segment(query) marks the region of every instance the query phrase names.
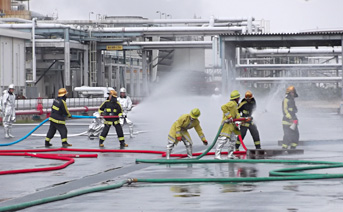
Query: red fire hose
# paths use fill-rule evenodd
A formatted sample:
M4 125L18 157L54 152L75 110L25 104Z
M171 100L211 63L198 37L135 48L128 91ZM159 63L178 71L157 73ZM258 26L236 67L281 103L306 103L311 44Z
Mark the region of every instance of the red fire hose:
M37 154L33 153L33 154L25 152L26 153L17 153L13 152L11 153L0 153L0 156L27 156L39 158L48 159L59 160L63 160L67 161L66 163L58 166L47 167L41 168L20 169L16 170L10 170L0 171L0 175L13 174L25 173L34 172L49 171L62 169L68 166L76 161L71 157L85 158L86 157L97 157L97 154L85 154L81 155L77 154ZM17 151L19 150L15 150L13 151Z

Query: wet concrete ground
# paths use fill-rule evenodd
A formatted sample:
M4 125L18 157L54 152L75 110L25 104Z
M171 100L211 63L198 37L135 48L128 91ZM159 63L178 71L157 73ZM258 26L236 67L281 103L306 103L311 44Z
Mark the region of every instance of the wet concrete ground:
M23 209L23 211L115 211L232 211L339 211L343 202L343 179L338 179L328 180L312 180L248 183L179 183L171 184L134 183L115 190L93 193L55 202ZM124 153L97 153L99 158L76 158L75 163L62 170L24 174L4 175L0 176L0 207L66 193L72 191L103 185L115 184L129 178L199 178L234 177L268 177L269 170L297 166L286 164L185 164L173 165L135 164L135 158L147 159L160 158L160 155ZM270 159L290 159L343 162L343 139L342 135L343 123L342 117L330 111L321 112L314 115L313 111L306 110L299 114L301 139L306 144L299 147L305 151L303 155L284 155L272 157ZM168 128L163 125L157 126L138 116L133 119L135 126L135 131L146 131L131 138L126 135L126 141L129 145L128 149L165 151L167 133L172 122L166 120ZM271 110L266 113L259 113L256 119L261 135L262 147L268 149L281 148L276 141L282 139L282 130L280 122L280 115ZM44 167L64 164L62 161L22 157L13 157L1 156L0 170ZM41 137L31 137L21 142L1 149L24 149L43 148L45 136ZM87 136L70 137L68 141L73 144L72 148L98 149L98 140L88 140ZM219 125L218 120L213 121L204 113L201 118L202 128L211 143ZM69 120L68 130L69 135L78 134L87 130L90 120ZM21 138L35 126L18 125L14 127L15 138ZM107 137L105 144L105 149L119 149L119 143L116 137ZM207 148L202 145L197 136L192 131L191 135L194 142L194 149L203 151ZM309 171L315 173L343 173L343 168ZM51 143L57 148L62 147L59 138L54 138ZM245 141L248 148L254 148L249 133ZM48 125L45 125L34 133L39 134L46 134ZM175 148L175 153L185 151L184 145L180 144ZM1 143L6 143L17 139L7 140L1 139ZM73 152L58 152L62 153L77 154ZM210 160L214 156L205 156ZM123 131L129 132L126 126ZM110 132L115 132L113 127Z

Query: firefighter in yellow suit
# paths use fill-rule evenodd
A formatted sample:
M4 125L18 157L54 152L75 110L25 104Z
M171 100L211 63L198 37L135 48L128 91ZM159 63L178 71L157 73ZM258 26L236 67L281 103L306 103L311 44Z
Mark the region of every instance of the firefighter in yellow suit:
M190 112L190 114L185 114L179 117L179 119L173 123L168 136L167 153L166 157L169 159L171 154L173 147L179 143L177 142L183 141L183 142L186 147L187 153L188 158L192 158L192 144L193 144L190 136L187 130L193 128L193 126L202 141L204 145L207 145L208 143L203 132L198 119L200 115L200 111L197 107Z
M238 104L240 97L240 93L236 90L235 90L231 92L230 97L230 101L222 106L221 108L223 112L222 124L223 123L224 124L219 136L215 152L215 159L221 159L221 153L222 149L227 142L229 141L228 155L229 160L234 158L233 153L237 135L240 135L240 131L236 125L233 120L234 119L240 118L240 115L238 111Z

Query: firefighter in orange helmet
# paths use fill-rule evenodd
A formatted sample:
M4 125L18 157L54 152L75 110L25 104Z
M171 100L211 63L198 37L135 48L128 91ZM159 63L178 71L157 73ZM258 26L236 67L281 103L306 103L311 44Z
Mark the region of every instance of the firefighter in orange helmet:
M119 117L123 116L122 115L122 108L118 101L117 100L117 92L114 90L110 90L109 93L109 98L102 103L98 110L98 111L100 115L111 116L118 116L118 118L105 118L104 125L105 125L99 139L99 147L104 147L104 142L108 134L109 130L112 125L115 127L118 137L120 144L120 148L122 149L129 146L125 143L124 133L120 124Z
M65 88L60 88L58 91L58 96L53 102L53 104L51 108L51 114L49 118L50 122L50 126L47 134L45 140L45 147L49 147L53 145L49 142L54 136L56 132L57 129L61 135L62 145L65 149L66 148L72 145L67 142L67 129L65 123L65 119L66 117L70 118L71 116L67 107L66 101L68 92Z
M245 94L245 98L241 101L238 107L238 110L242 117L251 117L254 110L255 110L256 106L256 102L251 91L247 91ZM240 126L241 126L240 129L242 140L244 139L247 132L247 130L249 130L254 141L255 147L257 149L261 149L261 146L259 134L256 124L251 120L250 121L242 122ZM241 143L239 139L237 139L235 147L237 152L238 151Z
M294 86L289 86L286 90L286 95L282 103L283 120L282 121L283 128L284 134L283 138L282 147L283 149L287 149L290 146L291 149L295 149L298 144L299 140L298 119L296 115L298 111L295 102L295 98L299 96L298 95Z

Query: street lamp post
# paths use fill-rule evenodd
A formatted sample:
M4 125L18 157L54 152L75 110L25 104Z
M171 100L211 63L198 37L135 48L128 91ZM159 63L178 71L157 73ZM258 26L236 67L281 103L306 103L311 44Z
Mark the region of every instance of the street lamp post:
M156 13L159 13L160 17L161 20L161 11L156 11Z
M90 18L91 14L94 14L94 12L89 12L89 20L90 22Z

